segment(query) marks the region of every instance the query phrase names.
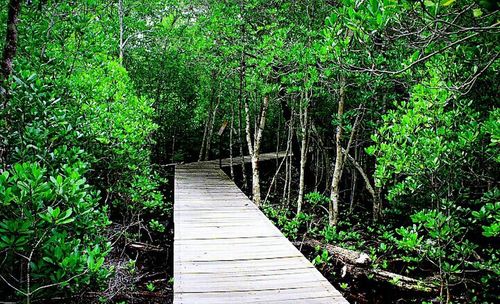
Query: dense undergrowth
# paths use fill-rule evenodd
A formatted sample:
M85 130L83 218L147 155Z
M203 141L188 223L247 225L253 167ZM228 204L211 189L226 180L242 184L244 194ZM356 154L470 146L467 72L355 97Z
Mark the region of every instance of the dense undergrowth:
M115 26L111 8L89 2L67 2L39 1L39 3L23 4L18 27L18 53L13 74L4 88L9 93L2 98L0 129L2 171L0 178L0 299L31 302L78 295L90 290L103 291L104 298L112 293L106 287L119 273L120 267L111 261L125 257L119 250L134 241L148 241L166 238L166 223L171 207L160 190L162 180L150 161L152 133L156 128L151 98L138 96L128 73L115 56L115 40L107 34ZM1 19L5 25L6 12L4 3ZM131 262L138 258L129 254Z
M263 207L263 211L281 230L291 240L302 246L302 242L312 239L318 240L324 244L332 244L361 253L366 253L371 262L368 268L385 270L420 280L423 286L435 286L434 292L417 292L398 288L398 279L387 280L385 285L371 279L370 272L366 271L364 281L350 276L334 256L321 246L304 249L315 265L324 270L326 275L332 276L333 281L345 294L351 300L362 303L384 303L402 300L408 303L431 303L439 300L439 288L447 288L446 292L453 295L453 302L493 303L497 300L496 288L498 265L498 258L495 254L495 244L488 240L488 226L483 226L483 238L478 238L474 241L465 238L465 233L469 233L478 222L480 215L476 213L463 215L458 221L455 214L446 215L436 211L422 211L410 216L411 223L404 227L400 221L388 219L384 224L368 223L364 220L367 212L351 210L342 214L343 219L335 228L328 225L326 213L329 198L317 192L311 192L306 195L304 211L298 214L292 212L282 204L268 204Z

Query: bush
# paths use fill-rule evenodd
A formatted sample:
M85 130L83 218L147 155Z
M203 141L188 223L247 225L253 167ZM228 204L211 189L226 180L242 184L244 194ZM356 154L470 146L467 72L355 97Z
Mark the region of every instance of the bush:
M93 192L82 176L84 172L79 164L64 167L61 174L49 175L47 170L36 163L16 163L11 170L0 175L0 200L1 204L0 215L0 250L1 254L0 275L20 295L30 298L40 296L57 288L62 294L66 291L76 291L89 284L105 277L109 274L109 270L102 267L104 259L110 248L102 233L109 222L105 208L98 208L98 194Z

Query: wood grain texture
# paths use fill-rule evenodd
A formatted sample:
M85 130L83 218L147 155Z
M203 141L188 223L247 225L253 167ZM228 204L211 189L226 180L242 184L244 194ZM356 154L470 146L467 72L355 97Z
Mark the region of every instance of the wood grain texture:
M341 295L321 274L282 234L219 168L219 161L208 161L176 166L175 174L174 217L175 228L174 249L174 304L275 303L302 303L321 304L348 303ZM264 155L263 160L277 158L276 152ZM222 160L223 166L230 162Z

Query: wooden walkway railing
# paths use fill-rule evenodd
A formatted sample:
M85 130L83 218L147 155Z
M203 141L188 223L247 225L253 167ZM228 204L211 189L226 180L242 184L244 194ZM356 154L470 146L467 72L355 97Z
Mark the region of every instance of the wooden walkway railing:
M273 303L348 303L341 295L238 188L218 167L218 161L211 161L176 166L175 174L174 219L175 227L174 250L174 304Z

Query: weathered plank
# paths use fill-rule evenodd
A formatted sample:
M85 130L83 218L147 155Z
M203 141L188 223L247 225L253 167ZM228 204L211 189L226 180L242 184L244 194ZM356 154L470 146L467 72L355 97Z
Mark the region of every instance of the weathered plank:
M348 303L341 295L281 233L265 216L236 186L218 167L219 161L209 161L176 166L174 209L175 234L174 243L174 304L265 303L304 303L319 304ZM265 155L264 159L276 159L276 153ZM229 165L229 160L222 160L223 167Z

